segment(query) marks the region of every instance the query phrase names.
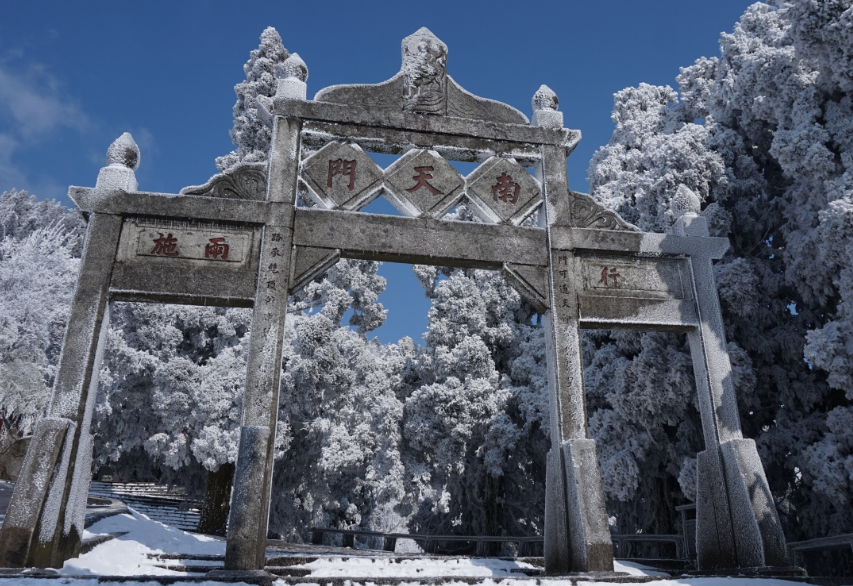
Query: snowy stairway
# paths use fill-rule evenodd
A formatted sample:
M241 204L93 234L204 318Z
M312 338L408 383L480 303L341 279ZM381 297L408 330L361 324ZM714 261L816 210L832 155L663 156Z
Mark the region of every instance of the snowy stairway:
M223 569L224 555L167 554L148 554L149 559L153 559L164 563L155 565L159 568L188 573L206 573L211 571ZM307 564L317 560L317 557L291 556L278 556L272 558L268 558L265 570L271 574L281 577L301 577L308 576L311 572L311 568L301 568L293 567Z
M513 585L522 584L539 585L543 576L542 567L529 567L505 568L507 575L465 575L454 572L444 575L441 568L449 563L472 563L472 558L465 556L433 556L429 555L377 556L356 554L352 556L343 556L322 554L317 556L289 555L268 556L264 570L276 577L278 584L295 585L305 584L305 578L311 578L310 584L320 583L324 586L355 586L363 584L377 586L399 586L403 585L436 586L449 583L470 584L499 584L508 580ZM148 558L160 562L156 567L189 574L185 579L223 569L224 555L170 554L147 554ZM612 583L642 583L659 580L661 576L640 576L621 573L596 573L572 576L548 577L548 583L571 585L601 581ZM513 565L518 559L500 558L478 558L476 564L508 562ZM339 575L344 566L355 564L345 576ZM538 566L542 558L527 558ZM406 567L414 562L420 569ZM369 568L377 562L382 567ZM215 580L221 577L204 576Z
M170 489L164 486L151 483L114 483L92 482L89 493L91 496L111 498L121 500L136 511L164 524L186 531L196 531L200 517L199 502L186 497L181 490Z

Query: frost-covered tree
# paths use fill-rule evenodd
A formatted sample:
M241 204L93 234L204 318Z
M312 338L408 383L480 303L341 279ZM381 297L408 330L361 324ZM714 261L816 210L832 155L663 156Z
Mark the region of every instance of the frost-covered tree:
M181 470L180 484L196 489L204 479L204 470L215 471L222 464L235 461L236 455L245 371L244 349L251 313L244 309L222 309L131 303L113 303L108 345L95 414L96 461L117 466L123 478L161 476L167 481L177 478L173 471Z
M400 456L400 428L403 406L395 391L408 354L414 350L410 340L389 348L367 340L366 334L384 323L385 311L377 300L385 285L385 279L377 274L377 262L343 260L291 298L284 351L279 423L286 445L275 468L271 530L290 538L308 539L310 526L327 526L377 528L387 521L382 513L406 499L403 485L405 475ZM340 325L345 314L352 309L348 323L356 329Z
M79 260L73 253L78 244L78 237L65 231L61 225L39 227L20 240L9 236L0 241L0 381L0 405L4 422L14 425L25 434L31 433L36 421L43 417L49 402L65 328L69 317L70 303L79 269Z
M544 364L544 339L542 328L531 323L535 312L497 272L417 266L413 268L432 303L424 347L412 357L408 375L403 380L405 459L411 481L410 494L418 498L418 509L409 521L410 529L418 533L436 534L541 535L544 495L544 462L548 447L547 385ZM471 214L461 205L456 219L471 220Z
M229 154L216 159L216 164L220 171L224 171L239 162L262 162L267 160L272 130L258 114L258 96L275 96L278 74L278 66L288 58L289 54L283 45L280 35L273 27L269 27L262 32L260 46L251 52L250 58L244 66L246 80L236 85L234 89L237 96L237 101L233 109L234 125L230 133L233 143L237 148Z
M39 202L24 191L11 190L0 195L0 326L0 407L5 427L11 426L26 434L31 433L35 422L44 415L49 400L78 271L84 224L79 212L71 212L53 200Z
M714 234L729 237L733 249L715 268L745 435L756 438L789 538L851 531L853 520L843 489L853 490L849 474L850 448L842 430L853 398L848 348L853 340L846 300L850 294L851 215L853 145L850 74L851 2L797 2L752 5L729 34L722 35L720 58L700 59L678 75L680 98L672 90L643 85L617 93L614 120L617 126L610 143L594 155L589 172L593 196L645 229L663 231L669 227L668 204L678 186L685 185L700 196ZM597 347L586 376L591 382L607 378L603 411L612 410L619 430L638 419L619 404L635 391L624 379L602 376L614 357L599 358ZM697 427L693 433L677 433L666 447L680 446L667 474L670 483L677 467L682 496L690 498L695 482L695 464L684 450L701 448ZM605 483L610 499L632 497L632 477L642 486L644 475L627 474ZM636 366L658 337L633 335L635 347L618 350ZM665 364L690 372L686 362L671 351L687 352L673 337ZM643 470L649 455L633 455L633 465ZM604 471L612 463L605 448L601 459ZM619 337L604 335L608 345Z

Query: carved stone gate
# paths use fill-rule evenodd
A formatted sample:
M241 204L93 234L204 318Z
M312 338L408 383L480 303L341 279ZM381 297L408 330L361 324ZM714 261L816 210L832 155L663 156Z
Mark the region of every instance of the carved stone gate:
M674 235L643 233L584 195L568 190L566 159L580 140L580 132L564 128L556 97L545 85L533 96L533 122L512 107L468 94L446 72L447 47L425 28L402 40L402 71L381 85L330 86L306 101L307 67L296 55L288 59L274 99L263 99L262 106L273 128L269 164L240 165L178 195L138 192L135 174L140 152L127 134L112 144L95 189L71 187L69 196L89 218L86 245L48 416L38 423L0 535L0 563L5 566L55 566L79 553L92 457L91 420L111 300L254 307L240 440L228 532L225 568L234 571L260 570L264 563L287 294L345 258L497 269L545 316L552 447L547 459L545 558L547 572L613 570L613 555L594 440L588 439L580 344L581 328L623 328L687 332L692 354L706 449L699 456L697 545L700 569L787 565L784 537L753 440L743 439L711 264L729 247L726 239L710 238L696 203L684 202ZM365 214L358 211L378 196L386 196L405 218ZM465 197L483 222L479 224L441 219ZM402 155L393 165L381 170L364 151ZM469 176L463 178L447 160L481 163ZM295 206L301 188L319 205L313 208ZM538 209L539 227L522 227L522 222Z

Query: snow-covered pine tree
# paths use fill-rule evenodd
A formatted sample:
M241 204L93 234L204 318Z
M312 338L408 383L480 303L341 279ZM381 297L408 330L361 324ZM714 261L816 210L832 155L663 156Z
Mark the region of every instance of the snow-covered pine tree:
M425 337L426 346L413 356L411 374L403 391L405 398L404 422L405 458L411 484L407 492L418 499L418 510L409 521L409 528L415 533L485 535L541 535L544 497L544 462L548 447L547 383L545 377L543 328L530 323L535 312L497 272L453 269L415 265L414 270L432 303ZM457 219L474 220L464 205L457 209Z
M238 99L233 108L234 125L230 133L232 141L237 148L229 154L216 159L216 164L220 171L224 171L239 162L263 162L267 160L271 137L272 128L263 121L258 113L258 96L273 97L276 91L278 75L278 68L289 56L277 31L273 27L269 27L262 32L260 47L250 52L250 57L243 69L247 79L234 87Z
M79 213L70 211L53 200L38 201L24 191L14 190L0 194L0 313L0 400L0 413L4 428L12 427L24 434L31 433L35 422L44 415L50 396L77 275L85 225Z
M617 125L610 143L595 155L588 170L594 197L645 229L663 231L673 222L666 210L676 188L683 184L699 195L715 235L729 236L733 249L715 268L745 435L756 438L789 538L847 532L853 528L849 505L851 456L849 439L839 432L849 414L853 388L845 374L849 353L840 350L852 339L844 300L850 292L846 263L852 234L847 216L851 198L851 90L843 68L850 60L849 22L853 13L850 2L817 3L799 0L790 3L756 4L747 9L732 33L722 35L720 58L700 59L678 75L681 103L673 90L643 85L617 93L613 119ZM680 422L661 421L656 406L644 414L624 407L651 378L617 376L612 366L617 360L630 371L643 372L644 355L665 350L652 362L653 367L680 371L681 383L667 387L686 396L694 391L684 345L673 337L660 348L661 335L597 334L587 338L593 352L586 375L593 394L601 398L591 419L593 431L602 439L601 463L610 504L621 511L620 530L655 529L651 519L633 518L617 501L648 495L649 458L668 461L661 477L671 488L676 477L681 483L671 498L691 497L695 487L695 464L688 454L702 447L694 409L685 407ZM665 431L669 442L655 441L654 450L609 450L615 440L627 441L625 430L637 425ZM628 470L627 474L608 475L610 467Z
M123 475L157 476L166 481L174 480L192 490L199 490L207 471L216 473L223 464L230 466L236 457L235 425L239 425L239 416L245 373L244 340L250 328L251 312L246 310L130 304L116 304L96 424L104 443L96 442L96 462L114 464ZM235 86L234 126L230 133L236 149L215 161L222 172L239 162L266 161L272 129L258 117L258 95L273 96L276 88L277 67L289 56L275 28L269 27L261 33L260 46L251 52L244 69L247 79ZM211 493L228 496L232 476L226 472L212 476ZM211 510L223 511L222 503L210 503ZM205 509L205 521L212 514Z

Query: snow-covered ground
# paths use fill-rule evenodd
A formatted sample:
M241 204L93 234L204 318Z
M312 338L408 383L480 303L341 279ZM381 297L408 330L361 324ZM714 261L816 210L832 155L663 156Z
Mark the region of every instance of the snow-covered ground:
M95 547L92 551L66 563L60 573L67 577L58 579L58 583L79 586L96 586L98 576L107 575L118 576L187 575L161 566L166 563L148 555L166 553L224 555L225 544L223 540L185 532L151 520L144 515L134 512L103 519L92 526L86 536L109 533L124 533L119 537ZM447 577L445 584L453 586L470 586L454 577L483 577L477 586L495 586L499 583L492 578L503 578L500 586L527 586L534 583L515 570L534 568L527 563L485 558L407 559L384 557L340 556L335 554L314 556L319 559L298 567L311 570L304 584L322 584L322 578L347 577L359 578L398 577L412 579L400 586L416 583L419 578ZM737 578L658 579L647 583L651 586L735 586L742 583L751 586L790 586L793 582ZM11 577L0 579L0 586L51 586L57 584L57 579ZM617 562L616 570L639 576L667 576L641 565ZM570 584L564 579L539 579L542 586ZM130 586L155 584L150 581L141 580L122 583ZM205 581L193 584L207 586L219 583ZM214 563L198 561L192 565ZM518 581L504 579L517 576ZM276 586L286 586L282 580ZM281 551L271 552L281 556Z

